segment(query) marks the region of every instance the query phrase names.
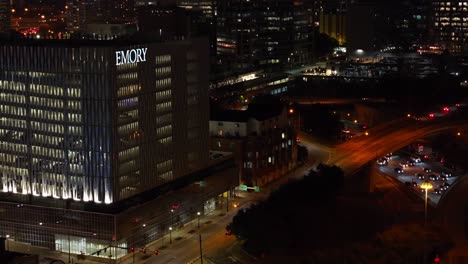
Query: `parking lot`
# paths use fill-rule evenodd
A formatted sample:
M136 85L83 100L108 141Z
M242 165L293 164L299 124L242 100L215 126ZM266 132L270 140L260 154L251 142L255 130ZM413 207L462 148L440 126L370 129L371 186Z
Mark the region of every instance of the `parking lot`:
M412 189L422 197L424 198L424 190L420 188L421 184L426 181L432 182L433 188L428 191L428 197L429 201L436 205L439 202L440 198L450 187L457 179L458 175L454 175L450 169L443 167L440 163L430 160L425 160L412 164L407 164L411 162L410 157L417 157L413 155L400 152L388 155L386 164L382 165L376 164L380 171L397 179L406 185L406 187ZM401 168L401 173L397 172L397 168ZM452 175L448 177L444 177L444 174Z

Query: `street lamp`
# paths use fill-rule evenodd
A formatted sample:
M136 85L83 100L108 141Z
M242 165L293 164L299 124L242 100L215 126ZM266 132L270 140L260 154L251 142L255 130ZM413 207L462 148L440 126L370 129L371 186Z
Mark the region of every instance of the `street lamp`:
M199 229L200 227L200 217L201 213L199 212L197 212L197 218L198 224L197 225Z
M170 244L172 244L172 227L169 227L170 240Z
M427 211L428 195L428 190L432 189L433 188L433 184L430 182L426 181L422 183L420 187L425 190L425 225L427 225Z

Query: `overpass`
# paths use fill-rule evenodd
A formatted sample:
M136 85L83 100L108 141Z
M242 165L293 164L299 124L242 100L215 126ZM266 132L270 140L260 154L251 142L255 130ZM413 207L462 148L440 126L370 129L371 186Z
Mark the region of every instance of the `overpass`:
M468 130L468 121L461 115L426 121L418 121L408 118L403 118L391 121L368 131L367 135L363 134L336 147L336 155L329 160L329 164L335 164L343 169L348 178L352 179L353 175L370 162L391 152L394 152L415 141L418 139L438 134L447 130ZM441 198L436 210L437 218L446 232L455 244L454 256L464 256L468 257L468 177L459 177L462 178L447 190Z

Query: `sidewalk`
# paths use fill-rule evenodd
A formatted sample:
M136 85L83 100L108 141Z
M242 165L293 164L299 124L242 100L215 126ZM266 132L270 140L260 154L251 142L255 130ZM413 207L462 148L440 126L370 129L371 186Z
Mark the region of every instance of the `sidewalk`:
M154 257L154 251L158 249L160 257L164 255L168 250L177 248L178 245L189 239L194 239L198 231L198 219L196 218L180 228L172 231L172 243L169 243L170 238L168 234L146 245L147 252L145 253L135 251L135 255L133 260L133 254L128 254L124 257L119 259L118 264L141 264L145 263ZM310 164L307 163L292 170L287 174L282 177L263 186L260 193L250 192L239 192L237 197L229 200L229 214L235 215L239 209L253 201L268 197L271 191L277 189L281 185L288 182L291 179L298 179L308 172ZM226 216L226 205L224 202L221 206L212 212L200 218L200 231L212 224L216 224L219 220L220 216ZM199 256L194 258L189 262L190 264L201 263ZM239 204L239 208L233 208L231 202L235 202ZM204 263L211 263L209 259L204 259Z
M104 263L135 264L145 263L155 256L155 250L159 251L159 257L169 257L165 253L170 249L176 249L180 244L189 239L195 239L198 231L198 217L178 228L158 239L146 245L146 253L140 252L140 248L136 249L134 253L130 253L116 260L107 258L92 256L81 256L73 253L69 256L68 252L52 251L46 248L40 248L9 240L9 250L34 255L39 255L40 263L49 263L54 260L64 261L62 263L85 264L100 264ZM239 209L253 201L261 200L269 196L270 192L278 188L283 184L292 179L298 179L308 172L312 164L307 162L295 168L285 175L273 181L262 187L261 192L257 193L253 192L237 192L237 196L229 200L229 214L235 215ZM200 230L207 228L212 224L218 223L221 217L226 215L226 202L223 202L218 208L206 215L200 216ZM190 263L200 263L199 257L195 257ZM233 208L233 202L238 203L238 208ZM210 263L208 259L204 259L204 263ZM225 232L221 229L220 232Z
M158 250L159 255L164 255L170 249L176 248L179 244L188 239L194 239L193 237L197 235L199 230L202 230L211 224L215 224L219 219L221 217L226 215L226 213L230 213L237 212L236 208L233 208L231 204L229 206L229 212L226 212L226 204L224 203L220 207L208 214L200 217L200 229L198 229L198 221L197 217L180 228L173 230L170 235L168 234L146 245L146 254L136 250L134 254L131 253L119 259L118 264L142 264L150 260L153 256L156 257L153 251ZM249 202L253 198L247 193L241 193L241 195L229 201L239 203L239 207L241 207ZM200 257L197 257L188 263L200 263ZM209 263L209 262L204 259L204 263ZM171 239L173 243L169 243Z

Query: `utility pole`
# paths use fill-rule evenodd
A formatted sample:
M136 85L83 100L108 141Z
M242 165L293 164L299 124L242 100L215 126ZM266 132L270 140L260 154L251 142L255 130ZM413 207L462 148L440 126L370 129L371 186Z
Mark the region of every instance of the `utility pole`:
M226 212L229 212L229 189L226 193Z

